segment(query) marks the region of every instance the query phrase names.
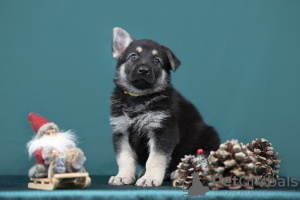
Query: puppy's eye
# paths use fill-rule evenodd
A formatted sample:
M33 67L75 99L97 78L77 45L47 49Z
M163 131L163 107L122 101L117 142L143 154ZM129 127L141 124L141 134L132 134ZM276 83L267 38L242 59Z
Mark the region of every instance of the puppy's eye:
M130 58L131 60L135 60L137 57L137 55L135 54L131 54Z
M155 65L156 64L160 64L160 60L156 58L154 60Z

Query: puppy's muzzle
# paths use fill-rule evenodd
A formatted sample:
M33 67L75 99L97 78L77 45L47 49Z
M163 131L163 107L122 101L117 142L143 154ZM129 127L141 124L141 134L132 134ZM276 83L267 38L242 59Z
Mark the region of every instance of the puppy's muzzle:
M138 73L143 76L147 76L149 73L149 67L145 66L140 66L138 69Z
M153 74L152 68L146 65L138 65L140 66L136 66L131 73L130 81L135 81L139 79L143 79L148 82L152 84L152 82L153 84L155 80L154 72Z
M155 76L151 68L146 65L138 65L132 72L130 78L131 84L140 89L150 88L155 82Z

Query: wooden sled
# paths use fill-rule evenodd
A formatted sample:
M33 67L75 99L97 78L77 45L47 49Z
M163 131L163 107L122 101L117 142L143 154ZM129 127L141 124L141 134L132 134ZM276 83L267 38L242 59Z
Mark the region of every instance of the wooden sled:
M52 171L52 166L54 162L54 160L50 165L48 171L48 177L46 178L30 178L31 182L32 180L33 182L28 183L28 188L46 190L53 190L57 188L78 189L84 189L88 187L91 183L91 179L83 167L83 173L69 173L55 174L51 177Z

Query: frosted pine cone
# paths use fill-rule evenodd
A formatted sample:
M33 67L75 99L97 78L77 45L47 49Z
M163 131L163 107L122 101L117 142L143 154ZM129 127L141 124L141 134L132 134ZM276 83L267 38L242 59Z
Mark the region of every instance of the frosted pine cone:
M178 184L184 188L185 189L187 189L191 187L193 179L193 175L192 177L193 172L198 172L199 174L199 179L202 183L203 185L207 185L207 180L205 176L206 175L207 167L207 162L205 158L201 156L197 157L193 155L186 155L185 157L180 160L182 160L177 167L179 168L176 171L176 177L172 178L176 180L174 180L174 184Z
M231 139L233 140L228 141L220 145L219 149L216 151L211 151L210 155L208 158L209 165L208 169L211 174L206 177L211 181L212 181L214 177L218 176L222 177L221 183L216 183L214 186L213 182L208 182L208 186L212 187L212 189L226 188L233 189L238 189L242 187L240 183L240 178L242 183L246 189L253 189L252 184L248 182L251 181L253 177L254 164L256 160L251 153L246 147L243 143L239 143L238 140ZM234 175L238 179L235 185L232 183L228 186L225 185L223 181L226 178L232 179Z
M251 147L249 143L247 145L247 149L251 151L253 155L257 160L255 163L254 173L257 177L255 183L256 187L267 187L274 183L276 178L278 178L278 174L280 166L279 164L281 160L279 159L278 158L278 152L273 152L274 149L268 141L263 138L261 138L261 140L256 139L256 140L251 142Z

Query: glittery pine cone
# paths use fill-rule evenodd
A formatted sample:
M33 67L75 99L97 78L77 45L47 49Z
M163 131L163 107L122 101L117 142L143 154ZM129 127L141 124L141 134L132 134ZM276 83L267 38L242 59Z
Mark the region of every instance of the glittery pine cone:
M256 176L255 186L260 187L267 187L274 183L276 178L278 178L278 174L280 166L279 164L281 160L279 159L278 158L278 152L273 152L274 149L268 141L263 138L261 138L261 140L256 139L256 140L251 142L251 147L249 143L247 145L247 149L251 151L253 155L257 160L255 163L254 173Z
M243 143L239 143L238 140L231 139L233 140L228 141L220 145L219 149L216 151L211 151L208 159L209 165L208 169L211 174L206 177L212 182L207 183L212 189L216 190L220 188L237 189L241 188L242 186L247 189L253 189L251 180L253 180L253 176L254 164L256 160L251 153L246 147ZM231 184L224 184L223 180L226 178L232 180L233 176L237 178L235 185L231 180ZM222 177L221 183L217 183L214 185L212 181L216 176Z
M196 171L199 175L199 179L202 183L203 185L207 185L208 180L205 177L207 169L206 170L207 164L205 159L205 161L201 160L200 162L199 157L195 157L194 155L186 155L185 157L180 160L182 160L177 167L178 167L177 171L176 172L176 178L173 183L174 187L176 184L185 189L187 189L191 187L193 181L193 177L192 174Z

